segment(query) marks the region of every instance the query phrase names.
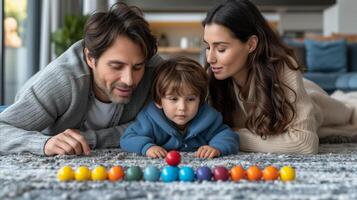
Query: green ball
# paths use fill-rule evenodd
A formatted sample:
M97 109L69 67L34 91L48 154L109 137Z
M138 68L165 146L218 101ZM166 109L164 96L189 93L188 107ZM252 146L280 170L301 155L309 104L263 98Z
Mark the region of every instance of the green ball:
M133 167L128 168L125 174L126 180L131 181L138 181L142 179L143 174L141 168L137 166L133 166Z

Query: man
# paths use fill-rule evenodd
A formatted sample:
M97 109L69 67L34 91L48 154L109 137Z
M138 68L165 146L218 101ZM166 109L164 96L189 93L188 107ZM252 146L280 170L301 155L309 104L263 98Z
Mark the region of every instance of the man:
M122 3L118 3L113 6L109 12L93 14L88 20L85 27L84 40L76 43L62 55L32 77L19 92L13 105L0 114L0 153L21 152L25 151L48 156L61 154L89 155L92 148L107 148L119 146L119 139L124 130L135 117L148 99L154 67L160 62L160 58L155 56L157 49L155 37L151 34L147 22L143 19L141 11L135 7L130 7Z

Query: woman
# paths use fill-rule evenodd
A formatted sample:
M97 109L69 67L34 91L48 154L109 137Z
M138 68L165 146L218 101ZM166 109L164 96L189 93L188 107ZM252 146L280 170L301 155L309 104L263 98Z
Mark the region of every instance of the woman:
M255 5L247 0L230 0L211 9L203 22L204 28L204 41L206 45L206 56L211 77L209 85L212 105L223 114L225 122L239 132L241 151L309 154L318 152L319 138L330 136L331 132L344 134L343 136L352 137L357 134L357 114L354 109L328 96L323 90L313 83L303 79L301 66L297 65L292 50L286 47L272 30Z

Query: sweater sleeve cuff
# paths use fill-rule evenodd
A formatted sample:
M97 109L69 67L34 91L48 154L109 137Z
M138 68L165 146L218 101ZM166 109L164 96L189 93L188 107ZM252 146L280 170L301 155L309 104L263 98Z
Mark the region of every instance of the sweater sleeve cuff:
M151 147L155 145L151 143L147 143L149 144L144 145L141 151L141 154L145 156L146 155L146 151Z
M217 145L209 145L212 147L218 150L219 150L220 154L220 156L224 156L229 154L227 153L229 152L225 151L225 149L219 147L219 145L215 146Z
M42 134L38 136L38 137L31 139L31 143L32 143L30 148L29 151L37 155L41 155L43 156L45 155L44 150L45 146L47 142L51 137L51 136L42 135Z
M86 131L81 131L80 133L85 139L91 149L94 149L96 147L97 143L97 138L96 134L94 130L88 130Z

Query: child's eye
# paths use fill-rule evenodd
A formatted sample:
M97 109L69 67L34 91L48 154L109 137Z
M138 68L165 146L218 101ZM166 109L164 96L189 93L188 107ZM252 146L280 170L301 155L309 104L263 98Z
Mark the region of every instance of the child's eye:
M169 97L167 98L171 101L177 101L179 99L176 97Z
M186 100L190 101L194 101L198 98L196 97L190 97Z

